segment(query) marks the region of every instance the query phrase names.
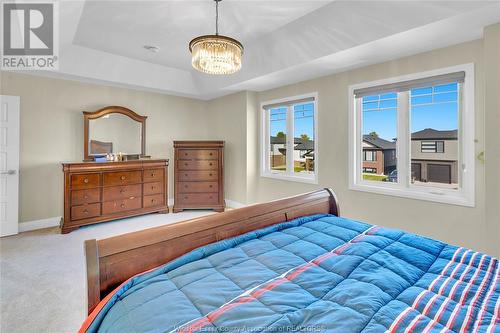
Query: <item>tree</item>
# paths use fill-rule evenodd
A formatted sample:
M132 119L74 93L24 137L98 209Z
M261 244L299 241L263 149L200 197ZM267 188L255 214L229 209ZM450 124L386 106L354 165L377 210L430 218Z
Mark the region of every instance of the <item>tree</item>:
M276 134L276 137L281 138L285 138L286 136L284 132L280 131Z
M301 134L300 136L303 141L309 141L310 139L310 138L307 134L303 133L305 134Z
M373 138L377 138L380 136L376 133L378 132L373 131L369 133L369 136Z

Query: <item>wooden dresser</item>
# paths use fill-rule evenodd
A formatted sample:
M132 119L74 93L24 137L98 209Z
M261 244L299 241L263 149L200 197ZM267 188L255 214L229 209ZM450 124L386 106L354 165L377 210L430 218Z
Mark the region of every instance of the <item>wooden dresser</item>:
M224 180L223 163L223 157L224 141L174 141L174 153L175 157L174 176L174 205L173 212L179 212L185 209L213 209L219 212L223 212L225 207L223 181Z
M152 159L118 162L109 162L101 163L91 162L63 163L64 179L64 218L61 225L62 233L70 232L81 226L91 224L155 212L168 213L167 196L167 174L168 160L162 159Z

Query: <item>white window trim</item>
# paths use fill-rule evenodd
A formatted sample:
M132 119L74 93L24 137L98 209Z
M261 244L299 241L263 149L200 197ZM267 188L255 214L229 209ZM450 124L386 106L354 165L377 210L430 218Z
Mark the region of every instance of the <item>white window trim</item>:
M474 63L460 65L374 81L351 85L348 88L349 112L349 163L348 167L349 189L360 191L408 198L441 203L451 204L471 207L475 207L475 154L474 137L475 125L474 104L475 90ZM405 179L398 178L398 183L386 183L374 181L363 180L361 169L362 164L361 133L361 118L360 105L356 106L356 100L354 96L354 90L369 87L418 79L456 72L465 71L465 78L462 86L461 97L459 127L459 162L459 180L460 188L455 190L425 187L411 186L409 176ZM398 175L409 175L408 169L411 164L409 149L411 143L409 127L410 115L398 112L398 136L397 163ZM402 103L408 103L407 93L399 93L398 106Z
M318 169L319 153L318 144L319 140L318 131L318 93L316 92L294 96L262 102L260 106L260 125L260 176L266 178L270 178L290 181L314 184L318 184ZM270 138L267 113L263 106L273 104L286 103L311 97L314 98L314 149L315 153L314 168L314 175L293 173L293 167L290 171L290 165L293 165L293 154L287 154L287 172L274 172L268 167L269 159L269 142ZM293 128L293 114L287 116L287 128ZM294 136L287 133L287 147L294 147L291 141Z

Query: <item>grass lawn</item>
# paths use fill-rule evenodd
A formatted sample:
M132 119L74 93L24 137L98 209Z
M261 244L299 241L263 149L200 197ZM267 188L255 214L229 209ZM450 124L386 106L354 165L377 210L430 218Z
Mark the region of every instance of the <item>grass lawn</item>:
M363 178L364 180L381 181L386 181L388 177L389 176L384 175L380 175L374 174L363 173Z
M286 171L286 167L284 166L279 166L277 167L273 167L272 170L282 171ZM303 167L296 167L298 166L294 167L294 171L297 172L301 172L305 170L305 168Z

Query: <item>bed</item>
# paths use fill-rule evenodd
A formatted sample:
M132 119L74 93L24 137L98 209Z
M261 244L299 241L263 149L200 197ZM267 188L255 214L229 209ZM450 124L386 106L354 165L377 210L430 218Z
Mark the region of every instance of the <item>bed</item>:
M332 190L326 189L289 198L251 206L188 221L101 240L85 241L87 267L89 316L82 326L80 332L266 332L302 331L319 332L500 332L500 276L498 259L464 248L452 246L439 241L340 217L338 202Z

